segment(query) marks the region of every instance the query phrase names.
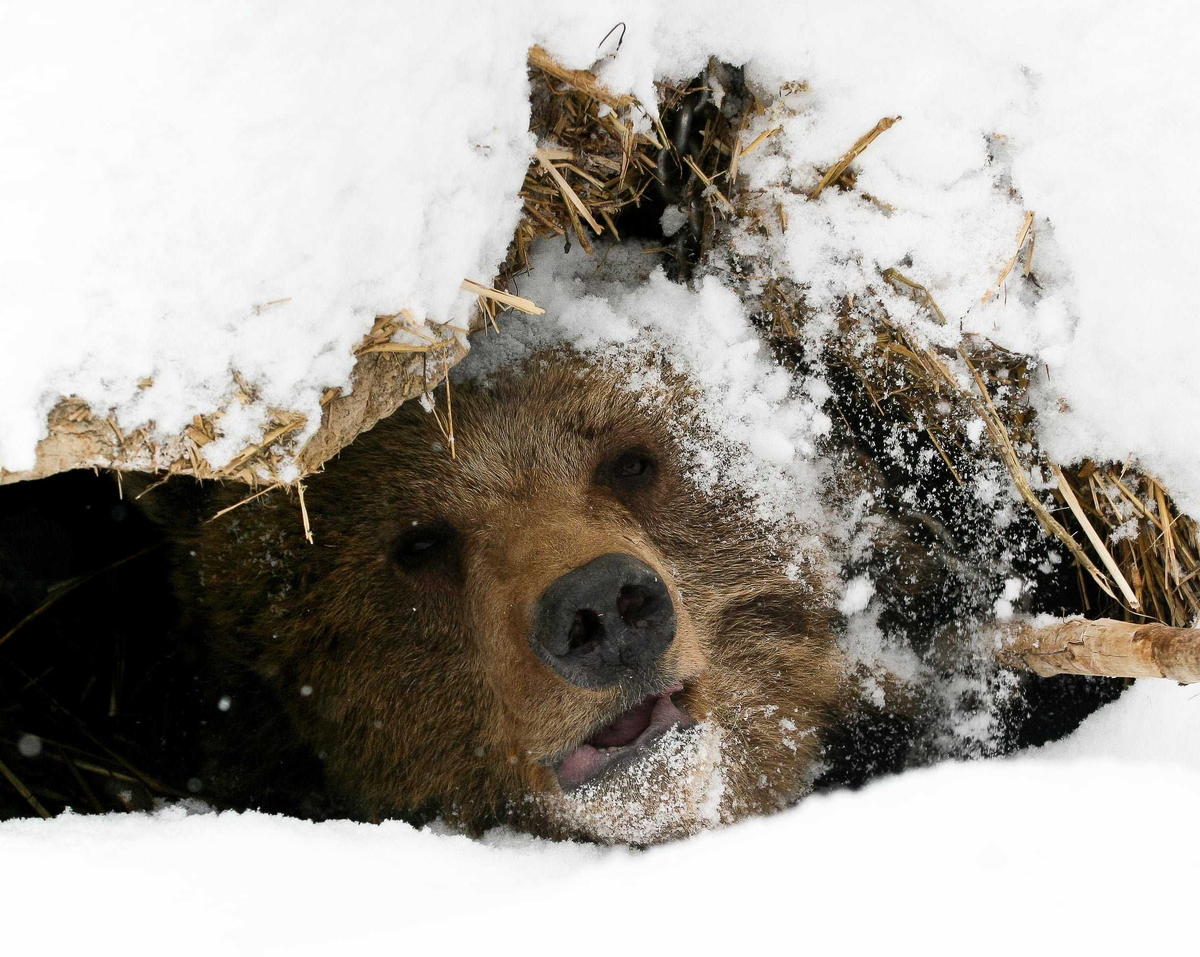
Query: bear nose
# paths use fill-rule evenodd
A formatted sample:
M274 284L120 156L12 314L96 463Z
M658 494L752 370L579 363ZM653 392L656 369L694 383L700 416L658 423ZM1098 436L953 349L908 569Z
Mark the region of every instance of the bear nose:
M675 610L664 581L653 569L629 554L609 553L598 557L559 578L549 586L539 600L530 641L535 653L569 683L582 688L599 688L616 683L623 678L647 675L674 639L676 628Z

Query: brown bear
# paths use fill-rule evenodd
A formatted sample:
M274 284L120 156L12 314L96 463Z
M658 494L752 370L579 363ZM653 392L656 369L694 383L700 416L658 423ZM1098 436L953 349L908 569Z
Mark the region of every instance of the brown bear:
M232 489L203 500L192 523L175 520L182 594L220 662L254 672L272 689L296 736L316 753L343 812L366 819L438 817L473 832L501 822L538 834L643 844L789 805L812 786L829 729L844 718L852 699L838 648L827 558L817 549L797 566L751 518L734 493L697 489L686 470L679 435L694 426L687 381L668 376L659 396L635 395L610 371L564 353L544 354L486 384L468 383L454 390L455 455L451 458L434 416L410 402L306 481L306 505L316 544L306 544L296 501L276 490L209 522L214 509L236 497Z

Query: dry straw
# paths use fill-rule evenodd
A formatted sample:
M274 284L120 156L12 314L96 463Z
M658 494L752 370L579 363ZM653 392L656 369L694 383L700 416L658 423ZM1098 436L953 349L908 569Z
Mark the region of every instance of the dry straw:
M606 233L620 240L615 220L627 207L638 204L655 179L657 157L664 144L660 132L638 132L634 119L642 110L631 96L610 94L590 72L564 69L541 47L532 47L529 57L532 98L532 129L540 143L521 190L524 216L514 239L507 275L511 276L527 268L530 246L535 239L556 236L577 242L590 253L593 239Z

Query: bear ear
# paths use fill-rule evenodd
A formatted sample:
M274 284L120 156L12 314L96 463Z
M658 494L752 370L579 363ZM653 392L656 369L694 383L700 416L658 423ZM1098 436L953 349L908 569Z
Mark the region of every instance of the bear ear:
M124 497L136 510L172 535L192 532L220 510L245 498L251 492L240 485L225 485L216 481L202 481L187 475L175 475L164 478L153 473L123 473L121 478Z

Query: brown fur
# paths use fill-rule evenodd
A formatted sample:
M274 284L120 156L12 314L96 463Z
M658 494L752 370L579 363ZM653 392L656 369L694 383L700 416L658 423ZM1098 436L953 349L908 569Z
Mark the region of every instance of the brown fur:
M738 501L700 493L688 479L676 435L689 424L686 388L676 385L645 399L621 389L613 374L559 356L485 386L455 388L456 459L450 460L433 417L411 402L307 481L306 504L317 542L305 544L296 505L278 491L180 536L188 588L219 658L253 670L275 689L295 731L324 757L328 781L353 813L362 817L407 816L431 809L471 830L502 820L542 834L612 836L553 809L558 785L543 761L582 740L618 708L639 701L648 687L587 690L572 687L535 656L529 644L534 602L556 578L604 553L625 551L661 574L676 606L679 630L663 664L662 684L688 682L681 701L692 715L721 727L724 776L721 815L725 820L786 806L808 787L828 727L843 707L844 689L821 557L813 556L802 579L790 580L764 531L745 517ZM453 529L453 542L422 567L405 567L394 559L395 545L415 523ZM651 485L632 492L603 482L604 464L629 449L646 450L658 464Z

